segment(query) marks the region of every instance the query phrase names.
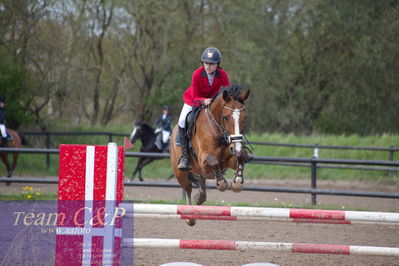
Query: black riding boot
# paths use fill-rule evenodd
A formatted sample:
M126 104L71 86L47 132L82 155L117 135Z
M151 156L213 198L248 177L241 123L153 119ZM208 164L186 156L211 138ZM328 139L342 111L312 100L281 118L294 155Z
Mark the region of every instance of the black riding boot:
M8 141L7 137L3 138L5 137L2 138L2 142L1 146L3 147L7 147L8 145Z
M187 138L186 131L184 128L180 128L179 126L179 135L181 148L182 152L182 156L180 157L178 165L178 169L185 171L189 170L192 168L190 158L189 159L188 143Z

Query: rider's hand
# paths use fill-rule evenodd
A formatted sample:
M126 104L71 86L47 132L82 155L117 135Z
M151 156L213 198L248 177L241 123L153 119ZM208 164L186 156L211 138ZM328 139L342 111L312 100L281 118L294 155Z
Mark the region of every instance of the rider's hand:
M208 98L204 100L204 104L207 105L209 105L211 103L212 99L210 98Z

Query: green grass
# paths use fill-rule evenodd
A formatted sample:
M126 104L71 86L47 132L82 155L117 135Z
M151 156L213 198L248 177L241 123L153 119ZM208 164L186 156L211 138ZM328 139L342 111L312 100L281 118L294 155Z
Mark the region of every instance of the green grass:
M5 201L24 200L57 200L57 195L53 194L45 194L38 196L36 196L32 198L28 198L25 196L19 194L5 195L1 195L0 193L0 199L1 201Z
M254 135L248 134L247 138L252 141L286 143L293 144L300 144L346 146L385 147L399 147L399 136L386 134L382 135L362 137L357 135L341 135L337 136L327 135L298 136L293 134L270 134ZM399 172L354 170L340 169L324 169L318 169L318 180L337 180L368 181L392 184L399 183ZM245 169L245 176L249 179L258 179L262 178L273 179L310 179L310 167L277 166L273 165L248 164ZM50 155L50 169L46 168L46 155L21 154L19 163L14 175L34 177L41 176L57 176L58 170L58 155ZM389 152L385 151L343 150L320 149L319 154L320 158L376 160L389 160ZM309 158L313 156L313 149L282 147L259 145L253 145L253 154L260 156L270 156L293 157ZM81 144L104 145L108 144L108 136L95 137L91 136L53 136L52 141L52 147L58 148L59 144ZM155 161L143 169L143 177L148 178L158 178L163 179L169 176L172 172L169 160L163 159ZM106 128L96 127L61 128L52 131L68 131L83 132L87 131L129 133L132 128L128 125L121 126L111 126ZM125 173L126 178L131 176L138 159L126 156ZM35 147L44 147L36 143L43 143L44 137L40 140L36 137L27 140ZM119 145L123 145L123 137L114 137L113 140ZM139 140L134 149L128 150L138 152L141 144ZM394 152L394 160L399 161L399 152ZM5 171L4 166L0 166L0 171ZM232 176L234 172L230 171L227 175Z
M12 194L6 195L1 195L0 193L0 200L51 200L55 200L57 199L57 195L53 193L44 193L34 187L28 186L28 185L24 187L18 192L16 192Z

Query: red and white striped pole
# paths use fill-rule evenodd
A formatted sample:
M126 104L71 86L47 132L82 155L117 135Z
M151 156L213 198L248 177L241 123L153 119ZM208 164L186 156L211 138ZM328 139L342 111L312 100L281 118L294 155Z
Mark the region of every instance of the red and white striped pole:
M126 217L141 218L169 219L187 219L202 220L225 221L250 221L281 222L306 223L324 224L345 225L370 225L374 224L385 225L399 225L399 223L368 222L362 221L335 220L317 219L286 218L279 218L257 217L249 217L227 216L205 215L191 215L181 214L183 215L175 214L153 214L131 213L126 213L125 215Z
M123 246L138 248L168 248L191 249L222 250L258 250L281 251L285 251L295 253L331 254L342 255L365 255L388 256L399 256L399 248L386 247L364 246L340 245L311 244L297 243L265 242L241 241L213 240L195 240L173 239L131 238L129 239L123 239Z
M302 209L276 208L243 207L225 206L204 206L182 205L152 204L134 204L124 203L119 206L125 209L127 213L154 214L195 215L218 216L255 217L279 218L302 219L332 220L339 221L355 221L379 223L386 223L399 224L399 213L377 212L348 211L334 210Z

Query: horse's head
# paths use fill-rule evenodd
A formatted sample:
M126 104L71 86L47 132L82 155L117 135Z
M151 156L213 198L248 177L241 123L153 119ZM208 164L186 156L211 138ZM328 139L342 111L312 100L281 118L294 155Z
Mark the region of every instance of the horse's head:
M138 121L134 124L132 132L130 136L130 140L133 145L135 141L140 138L142 142L146 142L142 144L144 144L151 140L154 136L155 135L154 130L150 125L141 121Z
M130 135L130 140L133 145L135 141L142 136L143 132L143 123L142 121L138 121L134 123L133 129Z
M223 101L219 100L223 105L221 117L221 125L224 127L228 134L228 141L231 153L239 157L241 154L242 149L243 133L247 117L247 111L244 103L249 96L251 90L245 90L243 93L243 89L237 85L233 85L223 89L221 93L221 97Z

